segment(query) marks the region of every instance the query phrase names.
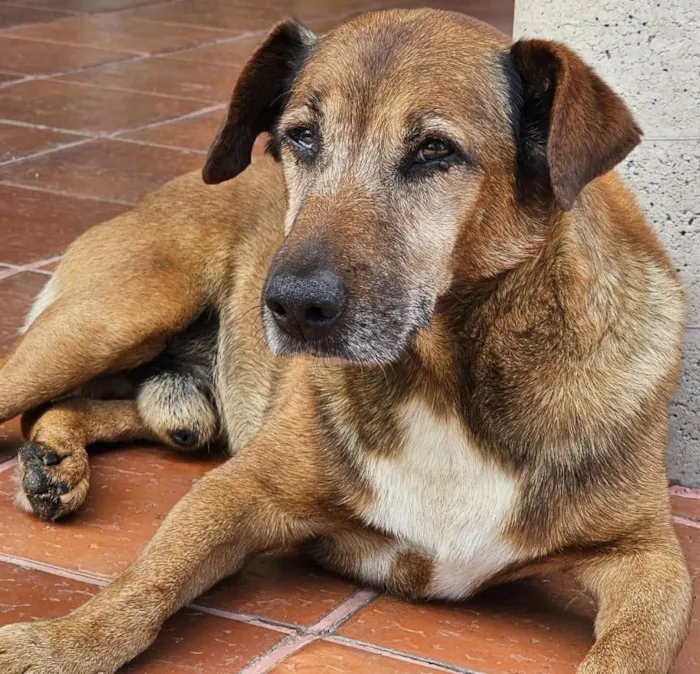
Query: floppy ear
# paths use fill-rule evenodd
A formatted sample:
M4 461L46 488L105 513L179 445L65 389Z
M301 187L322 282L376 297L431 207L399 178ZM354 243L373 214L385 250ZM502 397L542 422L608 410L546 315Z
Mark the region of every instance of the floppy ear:
M296 20L288 19L276 25L245 66L239 77L234 89L226 118L211 147L203 169L203 181L208 184L216 184L233 178L249 165L254 141L260 133L271 130L286 103L291 85L316 38L314 33Z
M519 106L519 128L515 130L519 140L519 167L525 183L534 177L547 175L553 196L558 206L564 210L571 210L579 193L587 183L613 168L640 142L642 134L631 113L618 95L588 66L572 51L563 45L543 40L520 40L512 46L510 54L520 79L521 88Z

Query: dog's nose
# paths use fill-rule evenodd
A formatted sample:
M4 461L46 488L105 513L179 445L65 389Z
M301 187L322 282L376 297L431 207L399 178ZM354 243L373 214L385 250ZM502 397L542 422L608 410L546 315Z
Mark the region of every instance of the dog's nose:
M346 292L342 278L332 270L322 269L301 276L282 272L273 276L266 289L264 300L278 326L291 337L313 340L317 340L326 336L337 321L345 306Z

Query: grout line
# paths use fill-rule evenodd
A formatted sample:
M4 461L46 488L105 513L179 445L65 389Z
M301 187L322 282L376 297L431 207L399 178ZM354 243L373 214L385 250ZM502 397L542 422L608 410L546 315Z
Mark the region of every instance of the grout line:
M0 118L0 124L15 126L26 128L44 130L52 131L69 135L83 136L86 135L85 133L41 124L31 123L24 122L20 120L15 120Z
M677 515L673 515L672 520L677 524L693 528L697 528L700 529L700 522L690 518L682 516Z
M378 594L376 591L368 589L358 589L323 617L308 627L306 631L311 634L315 634L320 635L332 632L345 622L353 615L372 601Z
M65 191L21 183L16 183L10 180L0 179L0 185L31 190L34 191L52 194L61 197L67 197L87 200L104 202L133 208L136 202L130 202L102 197L98 197L90 195L75 192Z
M47 74L43 73L39 74L24 75L21 79L0 83L0 89L6 88L15 85L30 82L52 80L55 82L61 82L57 78L87 71L110 65L131 63L132 62L142 60L149 57L148 55L138 54L133 54L129 55L122 52L116 52L124 57L113 61L104 62L99 64L92 64L79 67L64 71ZM21 38L11 38L18 41ZM80 45L70 45L74 47ZM3 33L0 33L1 38Z
M270 671L273 667L300 650L317 639L317 637L309 635L295 635L297 636L289 637L250 663L240 670L240 674L263 674Z
M225 103L213 103L199 109L173 118L151 122L138 126L119 130L98 136L97 138L106 138L111 139L123 134L135 132L185 120L227 107Z
M205 606L196 602L186 606L188 608L211 615L275 631L288 635L297 635L298 631L294 626L250 615Z
M12 276L20 272L21 269L10 265L7 269L0 269L0 280L3 280Z
M13 458L6 461L2 463L0 463L0 473L1 473L12 468L16 463L16 457L13 457Z
M109 139L119 142L168 150L176 150L186 154L191 154L205 156L208 151L191 148L187 148L175 145L169 145L152 141L125 137L115 137Z
M51 274L54 272L50 272L40 269L44 266L60 260L63 256L63 254L59 254L51 257L32 262L27 263L18 267L18 271L31 271Z
M223 103L214 103L185 114L162 120L158 120L137 126L119 129L108 132L101 132L73 131L67 132L59 128L21 123L0 119L0 123L5 123L28 128L38 128L80 136L82 140L66 144L51 149L20 157L0 163L0 166L18 165L27 160L42 156L47 156L57 151L99 140L114 140L179 151L194 154L205 154L201 151L173 146L161 145L155 143L122 137L125 134L134 133L168 124L182 121L222 109L227 105ZM101 201L110 201L110 199L85 196L83 197ZM0 179L0 183L9 182ZM46 188L41 191L51 191ZM114 203L123 203L118 200Z
M210 98L200 98L183 95L175 95L152 91L145 91L142 89L136 89L128 87L111 84L99 83L70 79L71 75L80 74L79 70L60 75L60 79L54 81L77 86L116 92L123 92L155 97L172 100L180 100L209 105L217 103L223 105L223 102Z
M324 639L324 641L379 655L415 665L427 665L438 671L463 674L482 674L474 670L468 669L417 655L410 655L390 648L382 647L377 645L340 636L329 636Z
M691 499L700 500L700 489L694 488L690 488L677 485L670 487L669 492L672 495Z
M42 150L18 157L13 158L4 161L0 161L0 167L11 165L18 162L26 160L38 158L52 153L56 151L72 148L91 142L93 138L88 137L72 142L59 144L48 149Z
M50 564L33 560L18 556L8 554L0 553L0 562L11 564L29 570L42 572L81 582L92 585L103 587L109 584L110 578L96 574L70 570Z
M114 579L105 575L97 573L72 570L52 564L10 554L0 553L0 563L5 563L21 567L28 570L41 572L92 585L104 587L111 583ZM288 636L301 636L315 639L317 635L307 634L305 628L259 616L205 606L195 601L183 607L222 618L255 626L284 634ZM12 459L0 465L0 471L15 465L16 460Z
M8 269L4 270L0 268L0 280L4 279L19 273L26 272L43 273L41 274L53 275L52 271L41 269L44 266L60 260L63 256L63 254L32 262L25 263L21 265L7 265Z

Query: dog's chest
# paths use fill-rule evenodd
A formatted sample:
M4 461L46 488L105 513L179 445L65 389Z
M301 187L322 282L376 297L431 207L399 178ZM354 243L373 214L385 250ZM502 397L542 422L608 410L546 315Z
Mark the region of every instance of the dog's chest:
M515 552L502 535L516 497L516 486L513 480L492 463L487 461L473 448L458 418L439 418L422 403L411 402L402 409L404 440L400 453L392 457L367 456L364 460L364 474L374 493L374 498L363 514L366 523L394 536L402 548L413 550L429 557L435 562L430 594L436 596L459 597L467 593L480 581L494 574L516 558Z

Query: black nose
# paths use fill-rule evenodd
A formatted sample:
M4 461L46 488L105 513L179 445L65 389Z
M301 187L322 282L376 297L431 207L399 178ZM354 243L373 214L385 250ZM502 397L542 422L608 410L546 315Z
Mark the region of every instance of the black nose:
M328 334L345 307L346 295L344 284L340 276L332 270L323 269L300 276L283 272L275 274L268 283L265 293L265 302L278 326L291 337L313 340L321 339Z

